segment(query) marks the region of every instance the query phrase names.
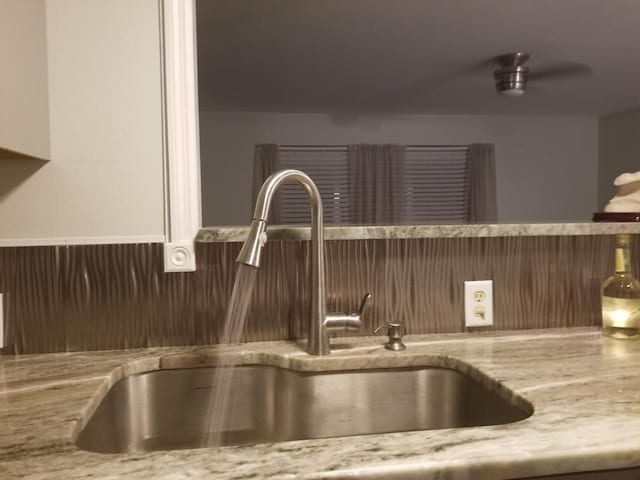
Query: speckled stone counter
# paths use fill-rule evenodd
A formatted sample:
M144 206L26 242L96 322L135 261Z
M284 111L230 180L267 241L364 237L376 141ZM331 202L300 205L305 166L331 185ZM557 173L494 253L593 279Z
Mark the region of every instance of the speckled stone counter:
M189 479L303 478L307 479L370 478L498 479L640 466L640 341L621 342L602 337L597 329L584 328L473 334L455 334L407 337L407 351L396 353L383 349L381 338L338 339L330 357L311 357L293 342L253 343L230 347L194 347L0 357L0 478L44 479ZM79 450L74 444L74 437L113 383L127 375L163 368L192 367L215 364L222 355L241 364L261 363L308 371L434 365L451 367L472 374L475 367L510 391L532 403L535 410L531 417L508 425L435 430L287 442L249 446L128 454L100 454Z
M534 236L603 235L619 233L640 234L640 222L618 222L614 223L596 222L578 222L574 223L539 223L509 224L505 223L485 224L418 225L368 226L364 225L342 226L324 226L324 239L329 240L382 239L447 238ZM223 242L243 242L247 237L249 230L248 226L229 226L205 227L199 231L196 241L208 243ZM276 226L268 227L267 233L271 240L310 240L310 230L308 226Z

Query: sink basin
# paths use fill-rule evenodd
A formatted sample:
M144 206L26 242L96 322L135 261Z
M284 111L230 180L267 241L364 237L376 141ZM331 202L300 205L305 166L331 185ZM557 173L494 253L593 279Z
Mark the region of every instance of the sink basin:
M456 370L436 367L306 373L270 366L251 365L234 368L223 445L235 445L380 433L504 424L519 421L531 415L534 409L523 399L509 400L506 392L490 379L482 383ZM215 389L213 385L214 367L155 371L130 376L116 383L106 395L77 438L77 445L82 449L104 453L133 452L205 447L208 428L207 415ZM487 388L483 384L493 384L495 388Z

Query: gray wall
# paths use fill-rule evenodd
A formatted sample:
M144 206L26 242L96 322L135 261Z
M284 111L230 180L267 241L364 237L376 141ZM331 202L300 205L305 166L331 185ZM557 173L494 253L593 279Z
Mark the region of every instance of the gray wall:
M599 126L600 139L599 146L599 188L598 203L601 210L615 192L613 181L620 173L640 171L640 107L637 108L600 117Z
M568 221L589 220L597 205L598 137L598 120L596 116L561 117L541 116L431 115L345 115L219 112L204 111L200 113L201 156L204 225L235 225L248 223L250 211L253 147L257 143L300 144L386 143L417 144L468 144L474 142L490 142L496 145L499 220L503 222Z

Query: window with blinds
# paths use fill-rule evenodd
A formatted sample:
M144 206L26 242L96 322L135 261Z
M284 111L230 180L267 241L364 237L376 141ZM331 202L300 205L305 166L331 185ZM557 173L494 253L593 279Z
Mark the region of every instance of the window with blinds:
M326 224L347 224L351 223L350 196L350 185L347 152L346 147L282 147L278 149L280 166L283 170L289 168L301 170L307 174L315 182L323 201L324 220ZM310 210L307 194L301 186L296 183L284 183L281 188L281 219L284 224L311 224Z
M415 223L464 222L468 219L469 205L469 184L466 170L467 146L444 147L408 146L406 150L403 181L397 183L402 203L401 216L397 223ZM302 170L314 180L322 196L324 211L325 224L352 224L351 207L351 182L347 147L281 146L278 150L280 167ZM281 221L285 224L310 224L310 211L306 191L296 183L285 183L281 188Z
M404 218L402 223L413 223L464 222L468 220L469 210L469 185L467 173L467 147L408 147L406 153L404 174L405 178L405 202L403 210Z

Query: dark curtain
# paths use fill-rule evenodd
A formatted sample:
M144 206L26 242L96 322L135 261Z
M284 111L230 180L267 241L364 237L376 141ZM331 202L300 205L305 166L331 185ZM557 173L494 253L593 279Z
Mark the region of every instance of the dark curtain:
M266 179L272 174L280 169L280 165L278 151L278 145L274 144L257 144L255 148L253 171L253 183L251 211L250 214L252 216L259 190ZM279 193L277 193L273 201L269 214L269 224L281 224L281 201Z
M496 169L495 162L495 149L493 144L471 144L467 153L467 171L469 190L469 223L493 222L497 221Z
M366 224L377 225L398 223L403 217L404 168L406 151L404 146L393 144L358 144L348 146L349 172L351 203L351 222L355 224Z

